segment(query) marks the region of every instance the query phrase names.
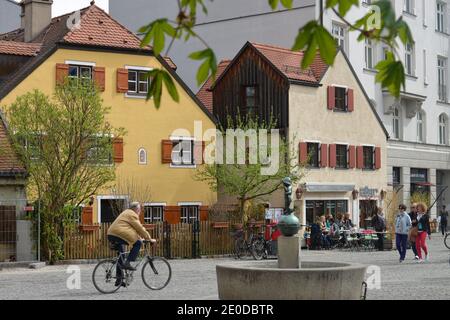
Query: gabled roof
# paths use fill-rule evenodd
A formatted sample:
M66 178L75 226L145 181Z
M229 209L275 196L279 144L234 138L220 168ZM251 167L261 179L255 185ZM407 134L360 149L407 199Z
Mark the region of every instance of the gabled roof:
M213 101L212 91L218 82L220 82L229 69L237 62L242 54L248 49L254 50L280 74L284 78L290 83L311 86L320 86L323 77L330 68L321 58L318 51L311 65L305 70L300 68L304 53L300 51L293 51L290 49L270 45L251 42L247 42L232 61L226 61L223 66L223 69L217 76L216 80L213 84L211 78L208 79L197 94L198 97L212 113ZM341 52L344 57L366 100L383 130L387 138L389 138L389 134L363 86L344 51L339 48L337 53Z
M7 132L6 125L3 120L1 113L0 115L0 176L9 176L13 177L16 176L25 175L26 171L24 165L22 164L12 146L11 141L9 137Z
M203 85L198 92L197 95L198 98L208 110L212 113L213 111L213 94L211 90L211 87L213 83L212 77L210 77ZM217 69L217 71L216 78L220 77L225 70L228 65L230 64L231 60L223 60L218 64Z
M0 54L12 55L21 56L28 56L30 57L37 56L41 49L42 45L39 43L25 43L10 41L0 40Z

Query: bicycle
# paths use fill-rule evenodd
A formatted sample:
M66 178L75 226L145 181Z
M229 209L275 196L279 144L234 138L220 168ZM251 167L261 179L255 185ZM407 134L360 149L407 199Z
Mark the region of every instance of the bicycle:
M235 232L234 236L235 242L234 247L234 251L236 259L239 259L245 255L249 255L249 254L256 260L258 260L255 254L253 243L254 241L253 233L251 233L247 241L245 238L245 234L244 230L240 229Z
M150 249L151 245L150 241L144 241L144 256L134 266L137 270L142 263L141 276L145 286L152 290L161 290L167 286L171 279L172 273L171 267L168 261L164 258L160 257L156 257L152 254ZM123 253L119 253L117 257L112 259L106 259L99 262L94 269L92 276L92 280L95 287L98 291L104 294L110 294L114 293L120 289L122 285L115 285L117 279L116 275L116 271L119 261L125 261L129 252L125 252ZM122 269L122 281L125 287L128 287L134 279L134 271ZM112 245L111 249L118 251L118 247L116 245Z
M267 240L265 239L264 235L261 231L258 235L257 239L253 242L253 249L256 260L267 259L269 256L273 255L272 248L272 241L271 239Z
M450 233L448 232L446 232L444 239L444 244L449 250L450 248Z

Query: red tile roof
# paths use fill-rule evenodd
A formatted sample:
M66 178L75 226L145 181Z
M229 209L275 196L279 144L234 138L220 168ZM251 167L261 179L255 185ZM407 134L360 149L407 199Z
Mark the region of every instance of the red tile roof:
M170 57L166 56L165 55L164 59L167 63L173 70L177 70L177 66Z
M11 142L8 136L5 124L1 116L0 117L0 173L3 174L7 173L8 174L21 174L25 173L25 169L23 165L20 161L12 146Z
M10 41L0 40L0 54L12 55L23 56L36 56L39 52L41 48L41 44L37 43L25 43Z
M255 43L250 44L255 48L275 66L280 71L289 79L314 83L318 83L326 71L328 67L325 62L321 59L319 54L317 53L316 57L310 67L305 70L301 69L301 63L303 59L304 52L300 51L293 51L290 49L270 45Z
M212 87L213 81L211 77L203 84L203 85L198 92L197 95L198 98L208 110L212 113L213 111L213 96L212 91L210 91L211 85ZM222 75L228 65L230 64L231 60L222 60L218 65L217 70L216 79Z

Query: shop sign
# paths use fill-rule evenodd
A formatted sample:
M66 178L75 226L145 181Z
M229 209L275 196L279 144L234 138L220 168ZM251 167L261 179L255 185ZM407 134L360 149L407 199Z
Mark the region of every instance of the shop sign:
M360 197L363 198L372 198L377 197L378 193L378 189L372 189L367 186L365 187L360 189L359 194Z

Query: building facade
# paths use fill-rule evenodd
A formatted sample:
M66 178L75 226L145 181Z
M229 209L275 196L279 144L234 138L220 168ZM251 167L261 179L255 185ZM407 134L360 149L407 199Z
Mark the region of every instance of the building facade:
M414 38L414 43L398 49L406 68L406 86L402 91L400 99L394 99L375 82L375 65L384 58L385 47L373 43L357 41L358 33L350 31L343 22L332 12L327 12L323 17L323 23L334 36L345 52L390 135L388 151L388 183L395 186L400 201L409 203L413 192L429 192L431 203L442 194L437 204L448 204L450 200L450 192L447 188L450 184L450 144L448 91L449 75L448 69L449 43L449 5L447 0L391 0L398 18L402 16L410 27ZM292 46L297 31L303 22L320 16L320 0L309 3L294 1L293 16L282 10L271 13L266 1L257 0L241 2L235 6L229 5L229 1L220 0L208 5L210 10L206 24L199 21L197 28L200 34L205 36L220 59L235 56L229 52L236 51L236 46L251 40L287 47ZM157 11L145 1L136 0L125 3L118 0L111 0L111 13L126 25L130 25L134 28L154 18L173 13L177 10L168 4L159 6ZM180 58L177 62L185 78L195 79L196 66L185 60L185 51L180 51ZM349 21L355 21L370 10L370 0L362 0L359 7L351 10L347 17ZM191 49L201 48L201 44L193 42L186 48ZM437 205L431 209L432 217L436 215ZM252 16L246 12L260 13Z
M212 110L222 124L226 125L228 116L255 116L262 121L269 122L272 116L276 119L278 129L288 138L290 146L294 148L294 154L299 154L295 164L306 164L305 175L293 189L302 195L295 200L295 206L303 224L312 224L318 216L329 214L335 215L349 213L355 224L365 227L378 206L382 205L388 187L386 182L387 158L386 154L388 134L344 53L339 50L334 67L327 67L318 55L309 69L301 70L299 66L303 58L303 52L294 52L289 49L255 43L247 43L236 57L227 64L209 90L212 95ZM279 192L268 199L271 208L275 210L282 208L283 195ZM200 92L199 97L204 98L205 94Z
M0 0L0 33L2 33L19 28L21 20L20 17L21 9L18 3L12 0Z
M66 78L90 78L100 89L104 105L112 107L106 119L116 128L124 128L126 133L123 139L114 139L114 152L108 161L116 167L116 180L112 188L100 190L92 200L91 216L84 219L87 224L114 221L113 205L122 206L127 204L131 195L120 192L128 187L119 185L129 183L140 186L151 193L146 195L144 222L151 223L165 220L171 223L188 222L207 219L208 206L216 202L216 194L205 184L194 180L193 176L201 161L196 161L194 155L203 145L203 131L215 128L213 118L175 72L175 66L162 57L154 56L150 47L140 48L140 40L94 4L81 10L80 28L70 29L66 25L72 14L52 18L39 30L18 29L0 36L0 61L11 66L8 73L3 74L0 86L0 104L5 110L18 97L36 88L49 95L53 94L56 84ZM161 107L156 109L152 100L145 100L150 83L144 75L153 68L166 68L172 76L180 95L180 103L174 102L167 93L163 93ZM30 41L25 41L26 34L38 34Z

